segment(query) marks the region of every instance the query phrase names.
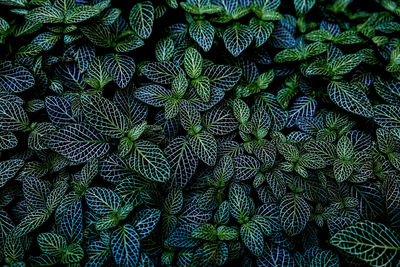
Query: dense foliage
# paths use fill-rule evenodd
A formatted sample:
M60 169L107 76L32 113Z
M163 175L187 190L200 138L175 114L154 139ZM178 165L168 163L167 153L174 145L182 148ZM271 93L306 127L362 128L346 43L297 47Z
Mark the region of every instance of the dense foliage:
M162 0L158 1L92 0L0 0L0 261L6 266L219 266L232 264L250 266L399 266L400 252L400 3L392 0Z

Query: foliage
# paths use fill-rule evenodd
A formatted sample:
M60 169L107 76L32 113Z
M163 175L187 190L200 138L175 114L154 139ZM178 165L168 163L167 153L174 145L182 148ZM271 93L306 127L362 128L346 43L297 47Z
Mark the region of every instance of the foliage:
M0 263L5 266L344 266L400 266L400 3L392 0L188 0L127 1L107 0L0 0L0 210Z

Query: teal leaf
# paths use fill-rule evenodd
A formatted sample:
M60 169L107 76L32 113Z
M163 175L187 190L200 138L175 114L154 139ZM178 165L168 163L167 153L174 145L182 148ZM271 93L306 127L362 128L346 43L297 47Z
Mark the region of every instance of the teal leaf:
M133 226L129 224L125 224L112 232L111 239L111 246L112 254L117 265L122 266L134 266L137 264L139 257L140 245L139 236L136 232Z
M234 57L236 57L242 53L251 43L253 38L253 33L249 26L243 25L239 23L228 27L224 32L223 37L224 42L227 49Z
M152 181L163 182L167 182L170 178L170 166L162 150L155 144L149 141L145 140L140 140L135 143L132 153L128 159L128 164L135 170L146 178Z

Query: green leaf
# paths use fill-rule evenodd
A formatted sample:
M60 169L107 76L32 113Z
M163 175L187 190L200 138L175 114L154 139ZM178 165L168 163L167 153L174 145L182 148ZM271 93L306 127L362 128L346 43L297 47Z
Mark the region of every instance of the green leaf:
M192 48L188 48L185 52L184 61L184 67L187 74L188 74L190 78L194 79L198 78L201 74L202 70L203 60L201 55L196 49Z
M257 257L261 256L264 248L264 240L262 232L257 224L251 221L241 226L240 231L241 238L243 241L245 245L250 251L252 253Z
M153 24L154 18L154 8L152 2L148 1L143 2L135 4L131 10L129 17L129 21L132 29L143 39L147 39L150 35L152 31Z
M49 5L45 5L34 9L30 11L29 12L26 16L26 19L38 23L62 23L64 20L64 16L62 12L58 9L54 7Z
M64 253L61 259L61 263L66 264L76 264L80 262L83 259L84 255L84 251L82 247L78 244L75 243L71 244L66 248Z
M171 38L168 38L158 41L157 46L156 44L155 54L157 61L169 61L173 57L174 49L174 43L172 39Z
M37 238L37 241L41 250L50 256L59 257L63 254L67 246L66 240L64 237L54 233L49 232L47 233L40 233Z
M348 82L340 81L332 81L328 86L328 93L331 100L337 105L348 111L364 117L373 117L373 112L371 104L367 96L364 91L363 91L353 84Z
M202 239L208 241L215 241L217 238L217 232L216 227L209 223L204 223L206 224L202 224L196 228L191 232L191 237L193 238Z
M48 210L44 209L37 209L27 214L15 228L13 234L15 238L18 238L23 236L31 232L36 229L46 221L50 216Z
M346 55L340 56L336 58L328 63L329 72L334 75L343 75L348 73L360 64L364 59L362 55L363 54L348 54L350 55Z
M224 32L223 37L224 42L227 49L234 57L236 57L242 53L251 43L253 38L253 33L249 26L243 25L238 23L228 27Z
M209 67L208 67L204 70L203 75L207 76L210 80L212 87L213 87L226 91L230 90L239 80L241 78L242 72L240 68L230 66L226 65L213 65Z
M216 161L217 153L217 143L214 137L209 133L205 131L201 131L200 133L194 135L189 138L189 143L192 150L197 156L198 158L208 165L211 166L215 165Z
M103 97L96 95L83 95L81 98L82 105L84 114L88 123L100 132L111 137L116 138L120 138L125 135L129 128L129 123L126 117L118 108L113 102Z
M12 159L10 160L0 161L0 188L4 186L7 182L8 181L13 178L22 167L24 165L24 161L20 159Z
M370 221L361 221L344 229L340 230L330 238L330 242L332 245L342 250L346 253L356 257L373 266L390 266L398 255L400 248L400 237L392 230L383 224Z
M29 126L29 119L26 113L21 106L12 102L6 100L0 99L0 130L7 131L13 131L26 130Z
M119 196L113 191L109 189L100 187L92 187L87 189L85 193L85 197L88 207L95 213L102 216L114 213L122 206L122 202Z
M230 187L229 192L229 198L230 210L232 217L239 220L240 219L245 217L249 217L251 214L251 203L242 186L238 185L240 184L233 183Z
M143 239L147 237L155 228L160 219L161 213L161 211L157 209L144 209L137 213L136 213L135 217L132 222L132 226L134 226L135 230L137 233L140 239Z
M99 10L97 8L90 6L80 6L73 9L70 9L66 11L65 16L65 23L71 24L78 23L82 22L91 18L99 14Z
M265 43L268 39L272 33L274 28L274 24L271 22L267 22L260 20L256 18L252 18L249 23L250 30L252 31L255 41L256 47L259 47Z
M232 227L224 226L226 225L222 225L217 228L217 235L219 240L227 240L225 241L235 240L237 239L239 235L239 231L236 229Z
M87 77L84 77L83 80L92 87L98 91L101 91L105 85L109 83L112 79L106 68L104 57L96 57L92 59L92 60L89 64L87 71Z
M374 115L374 120L379 126L387 128L400 128L400 107L398 106L386 104L380 104L382 105L377 105L373 107Z
M149 79L157 83L164 84L171 84L174 79L178 74L183 72L183 71L180 67L173 63L168 61L163 61L165 62L157 62L149 63L144 66L142 70L143 75L144 75Z
M316 1L317 0L294 0L294 5L296 12L303 15L309 12L310 10L314 5Z
M146 140L140 140L135 143L132 153L128 159L129 163L128 164L134 169L146 178L152 181L163 182L167 182L170 178L170 166L163 152L158 146L151 142Z
M198 20L190 23L189 28L189 33L190 35L198 44L205 52L207 52L211 49L213 42L215 31L214 27L206 20Z
M110 148L109 144L102 137L87 126L82 125L78 124L71 124L52 134L49 138L48 144L51 149L59 153L69 159L73 161L81 162L90 160L92 158L96 157L100 157L107 153Z

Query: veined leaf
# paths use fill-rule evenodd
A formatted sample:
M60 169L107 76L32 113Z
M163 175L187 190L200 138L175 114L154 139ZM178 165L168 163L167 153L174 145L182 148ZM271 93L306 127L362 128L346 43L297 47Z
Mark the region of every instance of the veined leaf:
M73 161L81 162L90 160L91 158L103 156L109 150L110 146L99 134L95 133L92 129L85 125L75 124L70 124L64 128L57 131L49 137L49 147L67 158Z
M4 186L6 182L13 178L22 167L24 165L24 161L20 159L12 159L10 160L0 161L0 188Z
M155 82L162 84L170 84L179 73L183 72L183 71L180 67L173 63L168 61L163 61L165 62L157 62L149 63L144 66L142 70L143 75L144 75L149 79Z
M223 37L224 42L227 49L234 57L236 57L242 53L251 43L253 38L253 34L251 28L245 25L243 25L238 23L228 27L224 32Z
M142 239L146 237L153 231L156 226L156 225L160 219L161 212L157 209L144 209L136 214L135 217L132 222L132 226L134 226L135 230L137 233L140 239Z
M29 119L26 113L23 108L19 105L9 101L0 99L0 130L9 131L13 131L26 130L29 126Z
M54 233L49 232L47 233L43 233L39 234L37 239L41 250L45 253L51 256L60 257L64 252L67 246L66 239L63 237L59 235Z
M373 107L374 115L374 119L376 123L382 127L389 128L399 128L400 126L400 110L399 106L384 104L380 104L382 105L377 105Z
M189 143L192 150L197 156L198 158L208 165L211 166L215 165L216 161L217 151L217 144L215 138L209 133L205 131L201 131L200 133L194 135L189 138Z
M148 1L143 1L145 2L135 4L131 10L129 17L129 21L132 28L142 39L147 39L150 35L152 31L153 24L154 18L154 8L152 2Z
M165 182L170 179L170 166L164 154L160 148L152 142L144 140L140 140L135 143L132 153L128 159L128 163L132 168L138 172L146 178L152 181Z
M328 93L330 98L333 102L347 111L366 117L372 117L373 113L372 107L370 102L365 93L353 84L347 82L337 81L332 81L328 86Z
M281 223L283 228L288 235L293 236L299 234L305 227L308 221L311 214L311 210L309 205L304 198L295 194L290 193L284 196L281 200L280 207L280 211Z
M95 95L90 95L86 94L81 97L83 112L88 123L100 132L111 137L116 138L121 138L129 129L129 125L128 121L126 117L118 108L113 102L103 97Z
M138 261L139 257L139 253L140 245L139 236L136 232L133 226L129 224L125 224L112 232L111 241L111 248L114 259L117 265L124 266L135 266Z
M330 242L331 244L347 253L360 259L373 266L390 266L392 262L398 254L400 246L400 237L392 230L383 224L370 221L360 221L353 225L339 231L331 237Z
M106 215L115 212L122 206L122 202L120 198L116 193L109 189L100 187L92 187L87 190L85 194L85 198L89 208L94 212L99 215Z
M131 79L135 71L135 62L130 56L117 54L112 54L114 55L109 55L105 57L104 64L107 71L117 85L121 88L126 87Z
M0 90L17 93L22 92L32 87L35 83L33 75L26 68L22 66L16 65L10 61L0 61Z
M189 33L192 38L197 42L202 49L206 52L210 50L212 46L215 33L215 30L213 26L206 20L196 20L198 21L193 21L189 26Z
M169 144L165 149L166 157L171 167L171 174L174 185L175 184L183 187L187 184L194 174L197 168L198 164L198 159L190 147L188 139L182 136L181 136L172 140Z
M49 5L45 5L45 6L38 7L32 10L26 15L26 19L30 20L37 23L59 23L63 22L64 18L63 12L54 7Z

